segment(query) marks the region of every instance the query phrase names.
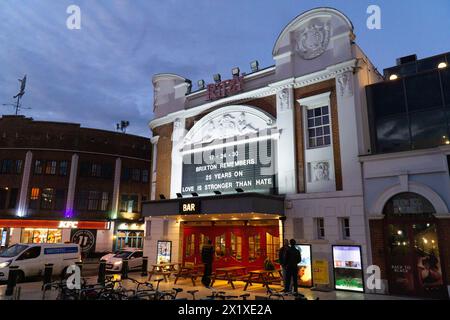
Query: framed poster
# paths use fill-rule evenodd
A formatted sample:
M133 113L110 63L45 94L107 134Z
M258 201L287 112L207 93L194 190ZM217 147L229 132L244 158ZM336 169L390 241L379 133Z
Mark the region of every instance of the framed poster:
M333 245L332 248L334 277L334 286L336 290L341 290L359 292L364 292L364 282L362 261L361 248L360 246L355 246Z
M299 269L298 280L300 286L305 287L313 287L312 266L312 260L311 245L305 244L299 244L295 246L301 252L301 261L298 265Z
M170 263L171 261L171 250L172 242L170 241L164 241L158 240L157 245L157 264L164 263Z

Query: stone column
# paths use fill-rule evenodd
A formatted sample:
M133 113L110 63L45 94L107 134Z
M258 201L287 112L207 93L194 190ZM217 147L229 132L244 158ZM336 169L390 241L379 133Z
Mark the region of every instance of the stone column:
M156 198L156 180L157 174L156 176L157 168L157 146L159 138L159 136L155 136L151 138L152 148L153 146L152 159L152 163L151 182L151 199L149 200L155 200Z
M176 198L176 193L181 193L182 183L182 175L183 157L180 151L182 141L185 135L185 118L176 118L173 124L172 143L172 157L170 194L170 198Z
M65 214L65 218L69 218L73 217L74 204L76 185L77 176L78 162L79 158L78 154L73 154L71 159L71 163L69 180L67 197L66 204Z
M278 167L277 184L280 194L287 194L296 193L297 189L296 164L295 134L294 111L293 107L294 103L292 87L288 87L279 91L277 95L277 127L280 133L277 148L277 163Z
M33 154L30 150L26 154L23 172L22 176L22 180L17 211L16 215L19 217L23 217L26 216L27 212L27 205L28 195L29 183L31 171L32 166Z
M120 158L117 158L116 161L115 165L114 184L112 203L111 218L113 219L117 219L119 210L120 185L121 179L121 169L122 163Z

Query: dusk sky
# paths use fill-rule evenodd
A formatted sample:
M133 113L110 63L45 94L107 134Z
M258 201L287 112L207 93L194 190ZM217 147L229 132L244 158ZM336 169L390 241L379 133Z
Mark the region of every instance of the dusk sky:
M12 114L14 109L1 103L13 103L12 96L17 93L19 86L18 78L28 75L27 89L22 104L33 109L21 113L39 120L75 122L87 127L115 130L115 122L128 119L131 123L128 133L151 136L147 124L152 118L152 75L163 72L175 73L192 80L195 88L198 78L211 82L213 73L221 73L223 78L230 76L232 67L239 66L243 72L249 72L249 62L258 59L262 67L274 64L271 54L277 36L290 21L303 11L320 6L334 7L346 14L355 26L356 41L379 69L394 65L397 57L416 53L421 58L450 51L450 0L420 0L346 0L324 1L298 0L189 0L70 0L0 0L0 101L1 114ZM371 4L380 5L382 12L382 30L370 30L366 27L367 7ZM67 8L71 3L81 7L81 30L70 30L66 28Z

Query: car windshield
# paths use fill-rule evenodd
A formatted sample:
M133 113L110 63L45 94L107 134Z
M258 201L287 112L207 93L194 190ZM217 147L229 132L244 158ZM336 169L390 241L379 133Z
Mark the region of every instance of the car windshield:
M6 258L14 257L18 255L25 250L25 249L29 247L26 245L22 245L16 244L0 252L0 257L8 257Z
M133 252L126 251L120 251L118 252L113 256L117 258L123 258L121 259L128 258L132 253Z

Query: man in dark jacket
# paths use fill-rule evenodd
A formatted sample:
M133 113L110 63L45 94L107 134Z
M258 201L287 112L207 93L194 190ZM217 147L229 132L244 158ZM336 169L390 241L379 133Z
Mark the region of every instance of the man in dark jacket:
M209 287L211 282L212 266L214 254L214 248L213 248L211 240L208 240L208 243L204 245L202 249L201 254L202 261L204 265L204 274L202 278L202 283L205 287Z
M291 280L293 283L294 293L298 293L298 265L301 261L301 255L299 250L295 247L296 243L295 239L290 239L290 246L286 253L285 264L286 262L286 273L285 292L289 292L291 284Z
M283 284L286 284L287 275L286 264L286 254L289 248L289 240L284 238L283 247L281 247L278 253L279 255L279 263L282 269L282 272Z

